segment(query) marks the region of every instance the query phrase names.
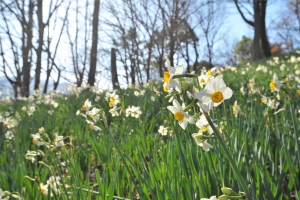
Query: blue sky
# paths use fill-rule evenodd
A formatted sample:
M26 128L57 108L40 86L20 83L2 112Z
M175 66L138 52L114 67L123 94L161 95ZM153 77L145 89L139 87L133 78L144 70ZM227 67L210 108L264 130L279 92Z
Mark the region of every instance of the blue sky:
M238 40L242 39L242 36L246 36L252 38L253 36L253 29L243 20L234 4L232 2L232 5L228 6L229 7L228 24L232 27L230 31L232 39L236 38ZM286 0L269 0L267 8L266 19L266 24L267 28L269 28L272 20L278 19L281 13L287 12L287 8L286 5L288 1ZM270 31L268 31L269 38L271 41L276 39L276 36L272 33L271 29ZM247 18L251 19L253 18L249 17Z

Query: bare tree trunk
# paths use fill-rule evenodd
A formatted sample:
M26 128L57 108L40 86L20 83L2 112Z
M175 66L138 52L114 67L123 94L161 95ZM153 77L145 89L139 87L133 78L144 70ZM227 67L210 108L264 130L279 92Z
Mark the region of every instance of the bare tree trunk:
M253 60L257 60L262 58L263 57L262 55L260 42L261 28L260 19L260 15L259 11L260 9L259 2L255 2L254 0L254 22L255 20L254 27L254 31L253 48Z
M263 1L263 0L261 2L260 8L261 6L261 19L260 17L261 23L261 40L262 50L265 57L270 57L271 55L270 45L267 37L265 21L266 9L267 5L267 1Z
M23 28L24 36L22 42L22 50L23 56L22 54L23 61L23 65L22 72L23 78L22 82L21 91L22 96L24 96L28 97L30 93L30 74L31 66L32 40L33 32L32 34L33 24L33 13L35 5L34 4L32 0L30 0L29 5L29 10L28 12L29 18L27 23L24 15L23 18L23 23L24 21Z
M111 74L113 89L119 89L119 84L117 71L116 60L116 50L115 48L111 48Z
M35 81L34 90L40 89L39 88L40 82L41 66L42 54L43 42L43 38L45 25L43 22L43 1L38 1L37 4L37 10L39 34L38 45L38 47L36 51L37 60L36 62L35 77Z
M98 34L98 26L99 14L100 0L95 0L94 3L93 22L93 29L92 40L91 55L90 64L90 68L88 76L88 83L90 86L94 86L96 73L97 55Z
M265 17L267 4L267 0L253 0L253 13L254 21L252 21L246 18L240 7L238 3L238 0L234 0L234 2L241 16L245 22L254 28L253 49L253 59L256 60L260 59L263 57L270 57L271 55L270 47L267 36L265 24Z
M150 70L151 58L153 45L153 41L152 36L150 36L150 40L148 46L147 45L148 49L148 53L146 65L146 77L148 83L150 80Z
M134 63L135 61L132 55L130 57L130 63L131 61L130 66L130 71L131 69L130 73L131 79L131 83L134 87L136 81L135 80L135 73L136 75L135 70L135 64Z
M47 66L46 75L47 75L43 93L47 93L49 81L53 68L54 66L57 70L58 76L56 83L54 80L54 89L56 89L60 79L62 69L59 68L55 62L55 60L62 35L64 31L64 28L67 22L67 18L71 3L71 0L69 0L68 7L67 5L66 13L63 19L62 20L63 23L60 30L56 44L54 48L54 50L50 51L51 47L52 38L49 37L49 28L48 31L48 35L46 48L47 56Z

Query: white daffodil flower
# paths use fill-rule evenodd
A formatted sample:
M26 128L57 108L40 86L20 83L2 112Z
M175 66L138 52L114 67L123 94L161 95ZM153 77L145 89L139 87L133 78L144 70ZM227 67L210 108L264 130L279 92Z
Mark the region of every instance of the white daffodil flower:
M190 116L188 113L184 112L182 107L176 99L174 99L173 102L173 106L168 106L167 108L173 113L175 118L178 122L181 127L185 130L187 126L188 123L193 124L195 123L194 120L193 116Z
M40 133L35 133L37 134L32 134L30 135L34 138L32 140L35 145L40 146L44 144L41 138Z
M205 86L204 90L201 91L194 94L197 99L201 101L202 101L203 110L206 112L208 112L212 107L216 107L222 103L224 101L223 100L231 98L232 94L233 94L232 90L228 87L226 87L224 80L220 77L219 76L215 78L210 80Z
M211 135L213 133L213 129L212 129L204 115L201 115L199 119L195 124L203 133L207 133L206 132Z
M90 100L88 99L87 99L82 107L82 110L86 111L87 113L92 105Z
M176 91L181 92L181 88L180 85L177 80L173 80L173 76L176 75L182 74L183 72L183 65L178 66L176 67L172 67L169 60L168 59L165 63L166 66L168 70L167 72L164 72L164 80L168 85L169 87L167 88L174 88Z
M55 132L55 137L54 142L56 147L60 147L64 145L63 136L58 136L57 132L56 134Z
M166 136L168 133L168 129L162 125L159 127L158 133L159 133L164 136Z
M284 84L280 81L279 81L277 76L274 72L273 77L273 79L271 80L269 85L272 92L273 91L274 91L278 92L280 89L280 87Z
M192 136L195 140L198 146L202 147L203 150L207 152L208 151L212 148L213 148L213 146L207 142L207 140L203 138L203 134L201 130L200 129L198 133L193 133Z

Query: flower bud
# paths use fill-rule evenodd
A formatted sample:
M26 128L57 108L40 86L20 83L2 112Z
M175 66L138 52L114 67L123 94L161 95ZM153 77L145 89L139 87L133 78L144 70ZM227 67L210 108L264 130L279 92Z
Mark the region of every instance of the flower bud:
M183 89L188 91L190 88L189 82L188 84L186 81L182 81L182 87Z
M235 192L230 188L226 187L222 187L221 190L225 195L232 196L239 196L241 195Z
M217 199L220 200L228 200L229 199L227 195L222 195Z
M205 136L203 135L199 135L201 134L197 135L196 134L195 139L196 139L200 141L204 141L205 140Z

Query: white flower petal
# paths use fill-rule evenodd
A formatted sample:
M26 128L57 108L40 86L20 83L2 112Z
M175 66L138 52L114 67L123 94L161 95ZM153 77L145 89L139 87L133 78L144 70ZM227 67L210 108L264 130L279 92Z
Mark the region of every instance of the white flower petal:
M211 96L211 94L209 90L204 89L204 90L201 91L194 94L194 95L198 100L202 101L204 100L202 100L203 98L203 97L207 96Z
M188 122L187 124L187 121L183 120L179 121L178 120L179 125L185 130L187 126Z
M173 101L173 105L178 109L182 109L182 107L180 103L175 99Z
M213 88L214 86L214 91L219 91L220 88L225 87L226 87L226 85L224 81L221 77L217 76L219 77L217 77L211 81L214 81Z
M183 65L179 65L181 66L177 66L175 69L175 74L182 74L183 70Z
M194 117L190 116L187 118L187 121L191 124L195 124Z
M202 103L205 104L211 102L212 100L210 96L204 96L202 99Z
M167 110L168 109L174 114L179 110L174 106L167 106Z
M203 107L202 105L204 111L207 112L208 112L212 109L213 105L213 102L211 101L205 104L203 104Z
M214 147L205 141L201 144L203 145L201 146L203 150L207 152L207 151L211 150L209 149Z
M232 97L233 93L233 92L230 88L226 87L223 91L219 91L223 93L222 94L224 99L228 99Z

